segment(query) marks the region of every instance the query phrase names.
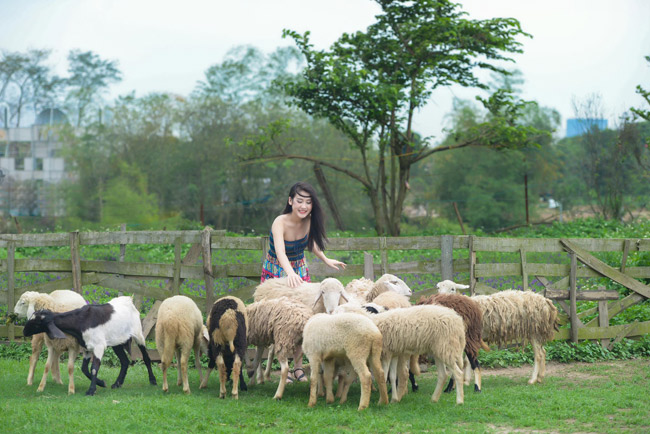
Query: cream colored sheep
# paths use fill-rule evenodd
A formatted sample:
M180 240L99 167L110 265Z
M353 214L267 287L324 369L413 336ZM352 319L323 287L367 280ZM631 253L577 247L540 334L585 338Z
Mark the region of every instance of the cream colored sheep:
M184 394L191 394L188 379L188 363L190 351L194 350L195 360L195 365L198 371L200 379L202 379L200 357L201 353L207 354L207 348L209 337L207 329L203 324L203 318L201 312L194 301L187 296L177 295L165 299L160 306L155 329L156 344L161 356L161 367L163 375L163 383L162 388L163 392L167 392L169 388L167 378L167 371L176 353L177 367L177 385L182 385Z
M403 280L391 274L384 274L373 284L366 295L366 301L371 302L380 294L387 291L392 291L410 298L412 291Z
M256 356L248 372L251 385L255 383L255 373L261 383L263 379L261 370L261 359L264 348L272 343L281 367L281 378L274 399L282 399L289 371L288 360L301 345L303 338L303 330L306 323L313 314L312 310L303 304L285 297L274 299L265 299L247 306L247 312L249 323L247 330L247 338L248 344L257 346Z
M465 346L465 328L462 318L453 310L440 306L413 306L413 307L390 310L373 316L373 320L382 333L384 344L382 359L383 368L386 373L390 364L396 365L398 371L396 376L399 384L399 389L392 383L392 401L400 401L407 389L407 372L409 356L419 354L430 354L434 357L438 373L438 379L435 390L432 396L432 402L438 402L449 371L457 383L457 404L462 404L464 399L463 386L463 353Z
M303 282L298 288L289 288L286 278L269 279L259 285L254 292L254 301L260 301L266 299L285 297L298 301L312 308L314 313L331 313L335 307L344 302L348 301L349 297L340 281L334 278L328 278L318 283Z
M32 353L30 357L27 384L32 385L36 365L44 342L48 349L48 357L43 375L37 391L42 392L46 384L48 370L55 382L62 385L59 366L60 355L65 351L69 351L68 367L69 381L68 393L74 395L75 391L73 370L76 357L82 349L73 337L62 339L50 339L43 332L32 336ZM48 309L54 312L64 312L85 306L87 303L81 295L71 290L56 290L49 294L27 291L21 295L14 308L14 313L20 317L29 318L37 310Z
M303 334L303 348L312 368L311 373L309 406L313 407L317 400L317 387L320 367L322 362L324 371L323 375L327 396L326 400L329 404L335 400L332 391L332 383L337 361L352 367L360 379L361 385L361 396L358 410L362 410L368 407L370 398L372 379L368 366L368 361L376 378L385 378L381 365L382 337L377 327L368 317L354 313L342 313L335 315L316 314L306 323ZM386 383L378 380L378 386L380 393L379 403L384 404L388 402Z
M483 316L483 340L488 343L504 345L509 342L519 342L523 344L530 342L534 355L534 363L533 372L528 382L530 384L541 383L545 375L545 367L546 351L543 345L553 338L558 329L557 316L557 309L552 301L539 294L529 291L504 290L490 295L479 295L470 297L480 305ZM446 281L438 283L439 293L455 293L454 282Z
M400 308L410 307L411 305L408 297L393 291L386 291L381 293L371 301L376 304L384 307L389 310L391 309Z

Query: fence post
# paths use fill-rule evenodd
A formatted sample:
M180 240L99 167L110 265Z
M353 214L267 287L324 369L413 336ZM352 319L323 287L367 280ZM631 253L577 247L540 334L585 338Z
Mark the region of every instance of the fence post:
M624 242L623 254L621 262L620 271L621 273L625 273L627 259L628 259L629 252L631 244L631 240L626 239Z
M81 275L80 256L80 252L79 231L75 231L70 233L71 266L72 276L73 289L77 292L81 294L82 290Z
M123 263L125 260L126 248L126 244L120 244L120 253L118 259L118 263ZM121 232L126 232L126 223L122 223L120 229ZM139 305L135 299L134 303L139 310ZM118 296L122 296L123 292L122 291L118 291ZM124 278L124 274L119 274L118 277L123 278Z
M599 300L598 303L598 319L600 328L605 328L609 327L609 322L608 301L606 300ZM610 339L601 339L601 345L603 348L607 348Z
M470 295L473 296L475 295L475 289L477 281L475 274L476 260L476 252L474 249L475 236L471 235L469 238L469 244L468 249L469 249L470 283Z
M578 334L579 320L577 314L577 306L576 302L577 298L577 286L576 282L577 276L577 255L571 251L570 256L571 265L570 268L570 288L569 292L570 298L570 313L569 311L571 325L570 332L570 340L575 343L578 342Z
M441 280L453 280L453 247L454 237L451 235L441 235Z
M523 284L522 287L524 291L528 291L529 290L528 283L528 275L526 269L527 262L526 259L526 252L522 247L520 250L521 265L522 281Z
M180 294L180 289L181 263L181 258L182 250L181 239L182 238L178 237L174 239L175 252L174 269L172 291L173 294L176 295Z
M9 242L7 249L7 313L15 306L15 252L16 246L14 242ZM8 325L8 338L11 342L15 340L15 327L13 321Z
M364 277L366 278L374 281L374 271L373 258L372 254L368 253L369 252L364 252Z
M381 273L382 275L388 273L388 269L387 246L387 238L385 237L380 237L379 240L380 244L381 266Z
M213 270L211 256L211 229L207 227L201 232L201 241L203 265L204 279L206 294L206 314L209 314L214 300L214 285Z

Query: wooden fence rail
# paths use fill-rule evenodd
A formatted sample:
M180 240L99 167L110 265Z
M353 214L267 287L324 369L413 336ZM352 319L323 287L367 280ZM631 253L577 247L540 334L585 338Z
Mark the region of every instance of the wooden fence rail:
M621 326L609 326L611 318L628 308L650 297L650 287L636 279L650 279L650 260L641 261L649 266L628 266L628 260L632 255L650 252L650 239L565 239L503 238L446 235L423 237L332 238L327 250L361 256L344 270L336 272L317 262L310 263L310 273L316 280L328 276L350 278L363 276L370 278L386 273L401 275L421 273L470 283L470 293L489 293L498 290L485 284L490 278L512 276L521 279L523 290L529 290L534 278L545 287L545 295L560 307L562 324L570 324L570 328L560 330L555 339L594 339L610 345L624 337L650 333L650 321ZM136 295L136 303L146 297L157 300L144 321L146 334L154 327L159 303L169 296L180 293L182 284L186 279L202 281L207 289L205 297L191 296L205 312L219 294L214 292L217 279L238 277L249 279L249 285L231 292L243 299L250 299L261 272L261 259L251 263L213 264L214 252L238 250L258 251L262 259L268 247L268 237L227 237L225 231L152 231L128 232L123 229L119 232L81 232L46 234L0 235L0 249L6 249L6 259L0 260L0 273L6 275L6 284L0 288L0 306L10 310L24 291L50 292L59 289L72 289L81 292L84 285L94 285ZM124 257L129 245L156 244L174 246L174 263L158 264L126 261ZM29 258L16 259L16 250L29 247L65 247L70 249L69 260ZM583 290L579 287L580 279L606 277L629 289L630 295L620 298L617 291ZM81 248L98 245L120 245L120 256L115 260L84 260ZM58 279L16 288L16 273L44 272L55 274ZM394 250L423 251L418 260L407 262L388 262L388 253ZM593 253L619 252L622 261L614 267L600 260ZM23 336L20 326L0 326L0 337L13 338ZM578 313L576 307L580 300L598 301L598 307ZM414 298L433 292L433 287L416 287ZM555 257L554 263L535 260L539 253ZM165 280L165 287L146 285L149 280ZM186 255L182 257L183 245L192 245ZM598 316L583 323L587 317L594 314Z

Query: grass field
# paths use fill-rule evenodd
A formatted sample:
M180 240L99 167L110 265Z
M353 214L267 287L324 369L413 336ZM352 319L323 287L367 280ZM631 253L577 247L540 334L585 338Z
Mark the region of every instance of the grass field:
M254 432L429 432L646 432L650 432L650 359L574 364L550 363L544 385L529 386L526 382L532 368L528 366L497 370L484 369L483 393L475 394L470 386L465 388L465 405L455 405L455 394L444 394L437 404L429 402L435 383L435 369L420 376L420 392L407 394L401 403L378 407L378 392L373 392L371 406L363 412L357 412L359 393L358 383L352 386L348 403L327 405L322 397L314 409L307 408L308 382L288 385L281 403L272 400L277 383L253 386L246 392L240 392L240 400L218 399L218 376L213 373L207 390L198 390L198 372L190 370L191 395L186 397L175 383L176 371L171 369L170 393L164 395L159 386L149 386L144 365L138 364L130 368L123 389L99 389L93 398L84 395L89 383L77 370L75 377L77 395L67 396L67 374L64 375L64 386L49 381L44 393L35 392L44 364L39 362L34 386L26 386L27 362L0 359L0 422L3 432L217 432L231 431ZM101 367L100 376L112 383L117 375L117 368ZM160 384L163 378L157 366L154 370Z

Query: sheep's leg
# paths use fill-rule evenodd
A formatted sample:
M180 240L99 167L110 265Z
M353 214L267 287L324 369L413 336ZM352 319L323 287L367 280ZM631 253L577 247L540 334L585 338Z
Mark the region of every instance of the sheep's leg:
M97 383L97 377L101 363L101 359L93 355L91 371L91 383L89 388L86 393L87 396L91 396L95 394ZM103 356L103 348L101 352Z
M471 382L472 372L475 368L474 367L475 364L478 364L478 360L474 359L476 361L470 361L470 360L467 354L465 354L464 359L463 365L464 375L464 385L468 386Z
M29 368L27 380L27 385L32 385L36 366L40 356L42 349L44 341L45 333L40 333L34 335L31 342L32 352L29 362Z
M463 363L461 358L455 366L451 367L453 378L454 376L457 384L456 392L457 396L456 403L459 404L463 404L464 400L464 389L462 379L463 381L463 368L462 370Z
M400 355L397 361L396 369L398 386L398 403L408 391L408 376L409 360L409 356L404 355Z
M388 404L388 397L387 390L386 381L381 381L385 376L381 364L381 347L373 346L372 351L370 358L370 367L375 378L377 382L380 395L379 404Z
M445 366L440 359L434 357L437 370L437 381L435 389L431 399L433 403L434 402L438 402L442 392L443 387L447 377Z
M355 371L359 377L361 385L361 395L358 410L359 411L363 410L368 407L370 399L371 390L372 378L371 374L366 364L367 356L360 359L355 358L350 361Z
M163 378L162 391L166 393L169 389L168 380L168 370L173 360L174 354L174 347L170 343L159 348L161 361L160 365L162 372Z
M420 375L421 373L419 365L419 354L414 354L410 356L409 363L409 380L411 383L412 392L416 392L419 388L419 387L415 379L415 377Z
M289 365L288 358L283 354L278 354L278 359L280 363L281 371L281 375L279 384L273 399L277 400L281 400L284 392L289 371Z
M356 378L356 373L353 369L351 365L345 367L344 370L345 374L339 375L339 387L337 391L340 390L340 404L346 403L349 390L351 385Z
M545 375L545 365L546 351L544 348L542 343L535 341L531 342L534 354L534 366L533 373L530 380L527 382L530 384L541 383Z
M92 381L92 376L88 368L89 363L91 360L90 355L86 356L85 354L83 359L81 368L82 372L88 379ZM105 382L97 377L96 381L96 385L100 387L106 387Z
M177 364L177 386L179 386L184 383L182 383L181 361L181 350L180 348L175 351L175 355Z
M48 357L45 365L44 372L39 385L37 389L38 392L42 392L46 385L47 380L47 376L51 369L52 369L52 365L55 361L58 362L58 357L59 355L54 348L48 347Z
M127 355L123 344L122 344L111 347L117 356L120 361L120 371L116 380L111 387L113 390L122 386L127 373L129 364L129 360Z
M269 381L270 381L271 372L272 368L272 365L274 357L275 349L274 345L270 345L268 348L267 361L267 365L264 372L264 380Z
M321 357L313 355L312 357L308 356L310 366L312 367L310 377L310 395L308 405L310 407L315 407L317 400L317 389L320 375L319 368L322 362Z
M194 350L195 360L195 368L196 368L199 375L199 379L201 382L202 378L202 368L200 359L201 355L200 344L196 343L198 344L195 344L193 350Z
M222 354L218 354L216 362L219 374L220 384L220 398L224 400L226 393L227 370Z
M546 351L542 343L540 343L540 367L538 375L538 383L542 383L545 376L545 367L546 355Z
M534 355L533 372L531 377L528 381L528 384L534 384L538 381L539 367L540 363L539 358L540 360L540 354L539 347L535 341L532 345Z
M333 380L335 368L335 360L333 359L323 361L323 378L326 395L326 403L330 404L334 402L335 398L333 392Z
M389 374L391 385L391 402L399 402L400 398L399 394L397 378L398 363L399 357L392 357L390 361L389 368Z
M190 348L183 348L180 355L180 367L179 371L181 372L182 383L183 387L183 392L187 395L191 394L189 385L188 376L188 366L189 362Z
M465 370L464 374L467 381L467 373L469 368L470 376L472 371L474 372L474 388L475 392L481 392L481 371L479 362L477 356L472 355L472 357L465 356L466 367L464 366ZM470 385L466 380L465 385Z
M317 388L319 397L323 397L325 396L325 392L323 376L323 370L322 361L321 364L318 368L318 383Z
M235 354L234 359L232 373L233 377L233 381L232 396L234 399L238 399L239 386L241 381L243 390L246 390L244 381L243 383L242 371L241 373L242 367L242 360L239 354Z
M257 346L254 358L248 370L249 384L252 385L256 384L256 381L263 385L264 381L263 374L261 367L261 359L265 348L261 346Z
M68 376L69 380L68 395L75 394L74 371L74 367L75 363L78 353L78 348L74 347L68 349L68 365L67 363L68 371Z

